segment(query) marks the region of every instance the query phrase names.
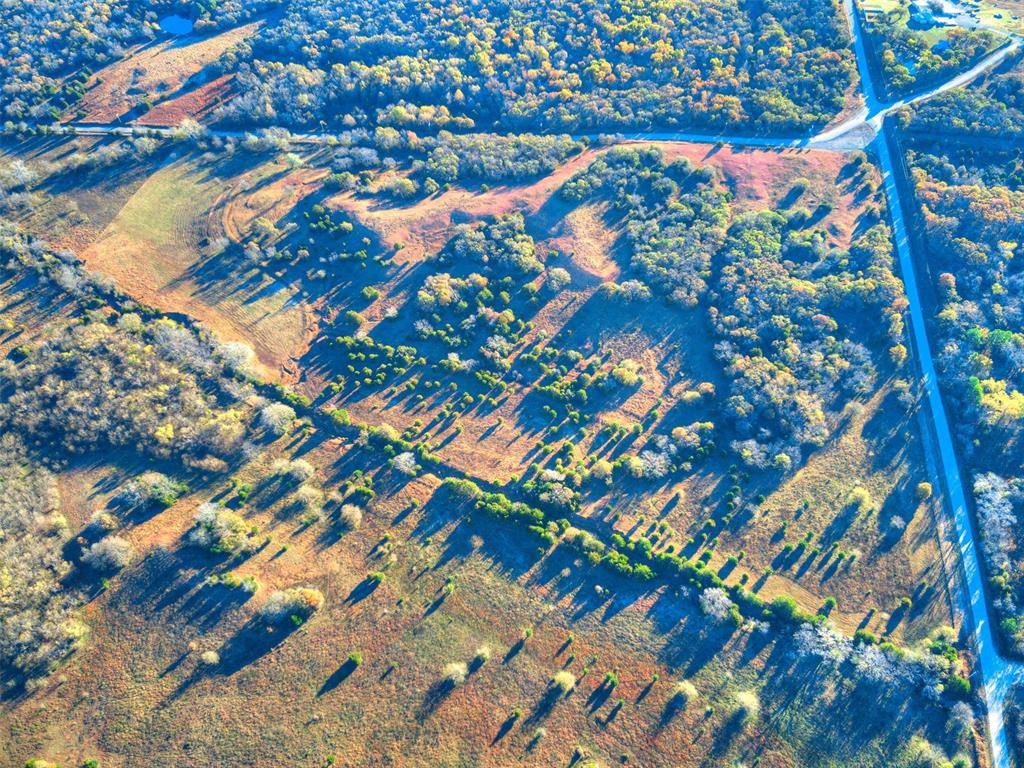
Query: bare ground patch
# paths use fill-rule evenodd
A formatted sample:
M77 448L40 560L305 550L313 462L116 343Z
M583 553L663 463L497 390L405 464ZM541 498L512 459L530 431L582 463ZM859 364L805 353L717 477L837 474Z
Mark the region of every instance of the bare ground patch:
M85 95L76 107L74 119L89 122L108 123L120 121L137 109L145 98L155 104L166 99L180 97L179 91L190 78L215 61L227 50L252 36L263 22L254 22L207 38L185 37L140 46L124 58L102 69L90 78ZM211 82L200 96L195 96L188 105L196 110L193 114L183 109L185 102L163 108L156 116L156 120L202 116L212 96L219 95L210 91ZM169 123L143 119L144 124L163 125Z

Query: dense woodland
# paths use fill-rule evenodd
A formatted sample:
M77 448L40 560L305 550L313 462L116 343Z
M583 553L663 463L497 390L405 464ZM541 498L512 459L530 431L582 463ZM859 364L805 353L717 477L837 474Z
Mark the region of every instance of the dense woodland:
M1024 278L1019 265L1024 234L1024 197L1019 158L995 154L984 161L967 150L943 156L924 151L911 152L910 161L924 228L924 241L935 286L937 305L938 364L954 412L962 415L955 422L962 455L973 472L975 500L992 584L1004 631L1018 652L1024 652L1024 585L1019 534L1022 493L1021 439L1024 434Z
M968 88L955 89L937 96L916 107L905 122L910 130L933 133L939 133L953 129L959 132L1012 141L1016 137L1024 136L1024 64L1018 56L1016 62Z
M853 71L846 26L834 1L814 0L795 13L791 3L769 0L754 10L729 0L708 5L556 0L498 8L477 0L455 14L441 3L336 2L293 0L283 4L281 22L265 26L256 38L226 58L222 65L238 72L239 96L219 114L222 122L315 126L323 120L332 126L372 123L427 130L498 126L508 129L582 130L675 125L742 125L764 131L807 128L824 123L839 111Z

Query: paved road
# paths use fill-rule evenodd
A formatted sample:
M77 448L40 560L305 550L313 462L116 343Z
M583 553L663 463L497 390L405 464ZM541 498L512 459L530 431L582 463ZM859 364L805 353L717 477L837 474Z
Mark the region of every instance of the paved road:
M895 173L896 163L890 142L882 126L885 116L904 105L921 101L956 87L963 86L998 64L1021 45L1021 38L1015 38L968 70L919 96L889 105L879 103L872 79L859 18L853 8L853 0L844 0L852 29L865 104L861 117L872 129L890 214L900 270L909 304L909 324L938 450L940 479L946 490L964 574L971 628L977 656L977 671L984 691L992 768L1012 768L1004 715L1004 706L1010 685L1021 676L1022 664L1004 659L999 653L993 631L993 622L984 588L984 572L973 530L966 495L929 341L918 279L904 216L904 203ZM933 435L925 434L923 439L931 440Z
M1012 37L1002 46L965 71L946 81L922 92L893 102L884 102L877 97L867 64L867 55L859 20L853 9L853 0L844 0L846 11L851 21L855 52L862 85L864 104L858 111L842 122L815 135L770 136L744 135L735 133L692 131L656 131L613 134L624 140L676 142L721 142L736 146L771 148L803 148L844 152L866 148L878 133L885 117L900 108L922 102L948 90L966 85L998 65L1024 44L1024 38ZM139 131L169 137L178 133L179 129L172 127L152 127L130 124L76 122L65 124L65 128L78 135L89 136L118 135L129 136ZM337 138L334 134L310 132L289 133L290 140L294 143L320 145L331 143ZM207 135L224 138L242 139L251 132L222 129L207 129ZM574 138L592 140L607 134L577 133Z
M993 634L992 621L984 591L982 564L974 536L964 488L930 346L917 277L901 203L899 187L894 174L894 159L888 138L883 130L878 135L875 142L887 195L900 269L909 303L909 325L921 371L928 409L933 423L942 476L954 522L960 557L963 565L973 637L978 658L978 669L985 694L993 768L1011 768L1003 712L1005 698L1012 682L1020 677L1021 665L1000 657Z
M965 86L1000 64L1009 56L1021 48L1024 39L1010 35L1005 43L983 58L970 68L941 83L917 93L892 102L885 102L880 99L874 86L868 60L865 39L860 20L853 7L853 0L844 0L844 6L850 22L864 103L860 110L845 121L816 135L810 142L812 146L816 143L848 143L848 138L851 134L872 137L880 131L885 117L902 108L925 101L952 89Z

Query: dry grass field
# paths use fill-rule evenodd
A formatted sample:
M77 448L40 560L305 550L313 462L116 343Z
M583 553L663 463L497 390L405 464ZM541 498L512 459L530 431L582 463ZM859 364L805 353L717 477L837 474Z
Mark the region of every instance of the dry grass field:
M118 489L140 472L155 468L186 480L191 490L165 510L132 519L122 532L136 550L131 566L88 590L80 614L91 630L83 645L40 690L3 701L0 754L58 762L130 768L145 762L181 765L432 766L668 765L855 766L919 765L921 755L974 754L976 733L948 730L946 710L919 694L869 683L851 670L801 656L793 634L753 619L737 627L710 622L690 583L635 581L596 565L564 542L542 547L512 524L475 514L441 483L454 476L516 491L509 479L549 465L570 437L572 456L613 460L638 450L660 426L710 417L710 404L691 395L701 384L728 388L704 308L649 301L641 311L604 302L600 286L631 272L622 223L603 199L571 204L558 191L606 150L586 150L543 179L490 187L457 185L411 204L327 188L323 158L270 152L220 157L173 148L79 177L54 176L40 191L41 208L23 221L37 227L61 200L82 215L58 237L138 303L174 318L197 320L223 341L244 341L257 352L259 378L285 383L314 403L308 414L339 406L370 428L390 424L411 441L427 443L435 462L409 478L351 429L339 437L320 416L279 439L256 438L228 473L218 475L121 451L61 462L57 477L69 530L80 531L97 510L115 509ZM939 552L935 502L914 496L926 472L915 419L896 399L897 369L886 368L873 390L848 402L827 442L782 480L738 469L722 449L680 478L588 488L566 522L602 538L654 536L656 551L674 550L766 602L787 595L808 615L824 611L845 636L865 629L901 647L922 648L958 621ZM596 401L577 425L553 430L529 376L508 389L490 410L474 407L448 415L452 379L432 364L418 366L413 375L442 382L427 398L413 398L402 379L379 386L348 384L331 339L344 332L346 312L359 311L361 333L389 344L413 343L410 303L459 225L517 212L549 267L564 266L571 281L558 295L538 294L516 355L553 343L613 362L636 359L642 381L626 396ZM847 248L860 231L878 179L870 167L855 181L842 156L824 153L735 151L704 145L671 145L665 155L711 166L737 212L806 206L833 248ZM261 540L253 553L211 556L188 541L199 505L212 500L238 512ZM75 319L37 307L23 285L0 285L16 334L0 340L4 353ZM299 626L269 626L257 614L272 592L304 584L322 591L325 607ZM276 473L280 461L307 460L324 507L308 514ZM705 548L701 538L734 484L762 499ZM323 253L325 235L314 229L326 214L351 224L328 248L360 252L339 262L296 255L301 248ZM355 530L341 525L342 508L371 483L374 491ZM14 150L8 157L55 161L68 149L49 145ZM224 586L223 575L257 580L255 595ZM644 425L639 432L610 437L601 427L615 422ZM564 670L577 682L566 695L552 681ZM443 682L450 664L466 664L456 684ZM254 239L264 248L259 264L243 255ZM686 705L674 691L681 680L694 686ZM818 550L792 549L808 533Z
M174 38L141 46L123 58L95 73L86 84L86 95L64 119L97 123L134 122L142 125L173 126L188 118L200 120L218 103L224 100L229 90L229 77L221 76L208 80L192 80L230 48L252 37L259 29L261 22L254 22L205 38L190 36Z
M852 405L834 439L779 488L766 488L767 498L755 523L724 537L710 562L723 569L727 558L742 551L748 556L730 579L747 574L767 597L791 593L804 609L814 613L829 595L843 595L832 619L850 633L859 628L915 639L948 620L949 602L929 504L919 504L912 494L926 473L915 427L885 382L874 395ZM208 167L187 158L171 158L153 169L82 252L88 266L110 276L141 302L168 312L185 312L228 339L252 344L265 368L315 398L326 384L330 365L320 365L320 316L341 311L358 299L355 289L328 301L313 301L292 274L204 281L198 268L217 256L205 256L204 246L220 237L241 243L260 217L284 225L305 199L320 197L323 172L311 167L291 170L276 161L247 166ZM326 197L326 205L348 214L371 233L382 252L395 251L386 279L373 284L381 295L362 310L369 325L391 335L388 307L404 307L417 283L409 276L446 243L455 224L509 212L521 212L540 249L556 251L574 279L569 289L537 310L529 338L564 339L583 349L641 361L643 384L626 399L594 414L592 424L649 422L652 412L666 414L684 408L679 397L704 381L724 388L701 309L681 311L653 303L640 317L614 313L593 301L598 287L623 271L621 236L600 205L573 206L557 197L556 190L598 154L589 150L538 182L473 191L457 188L407 207L351 194ZM529 385L513 390L492 412L463 414L456 423L436 420L443 398L413 404L394 388L348 394L336 401L360 420L413 430L434 443L446 464L485 482L502 483L544 457L538 450L544 421L526 418L533 393ZM683 156L716 168L740 211L780 206L793 180L808 181L801 205L829 210L820 224L835 247L847 247L871 196L844 179L845 158L837 153L748 151L683 144L667 147L668 158ZM611 530L634 533L652 520L669 525L683 539L696 535L721 496L728 462L714 462L684 480L645 490L588 497L581 515ZM784 546L807 532L826 536L819 547L841 542L843 549L859 552L858 563L839 566L825 556L786 568L778 567ZM900 600L924 584L935 594L930 607L901 620L890 620ZM865 515L851 510L848 499L854 488L866 488L878 507ZM595 432L577 441L578 451L618 455L623 447L599 448L607 440ZM902 537L887 530L894 516L909 524Z
M302 527L271 494L260 493L242 509L270 540L244 562L227 563L198 553L184 542L197 501L231 492L216 485L133 527L131 537L140 551L138 562L89 603L86 613L92 631L87 645L49 688L8 713L0 737L9 754L44 754L69 765L91 758L118 768L143 760L190 764L311 765L565 765L577 747L605 763L723 765L757 754L762 765L799 766L841 760L858 765L876 765L870 754L906 755L908 733L941 743L941 728L927 709L893 702L864 715L870 692L840 687L819 669L802 667L772 634L717 631L677 592L640 590L587 576L572 556L556 552L538 563L507 528L459 518L436 493L438 483L429 475L386 491L370 506L359 530L338 535L325 523ZM316 585L328 599L325 610L294 632L254 628L253 607L267 591L300 583ZM111 478L122 478L125 464L76 464L61 476L65 508L76 524L106 502ZM329 441L299 454L313 461L329 484L362 462L347 446ZM227 571L259 578L260 593L241 602L204 582L208 574ZM744 689L758 692L762 711L753 726L736 725L734 695ZM467 662L468 680L450 692L439 685L445 665ZM550 679L562 669L579 680L569 697L552 697ZM678 712L671 693L680 678L696 686L697 699ZM236 476L259 487L269 455ZM388 575L378 587L366 589L365 574L382 569ZM217 651L221 660L212 668L199 657ZM472 663L483 646L490 652L487 661ZM612 689L604 681L609 671L619 680Z

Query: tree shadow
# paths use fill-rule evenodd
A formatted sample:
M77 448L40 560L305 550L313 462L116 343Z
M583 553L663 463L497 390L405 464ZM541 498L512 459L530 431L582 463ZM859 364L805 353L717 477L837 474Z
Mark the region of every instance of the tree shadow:
M332 691L339 685L346 680L358 669L359 665L354 659L348 658L330 675L317 692L316 696L319 698Z
M417 709L415 715L416 719L421 722L429 718L456 688L456 684L447 679L442 679L431 684L424 696Z

